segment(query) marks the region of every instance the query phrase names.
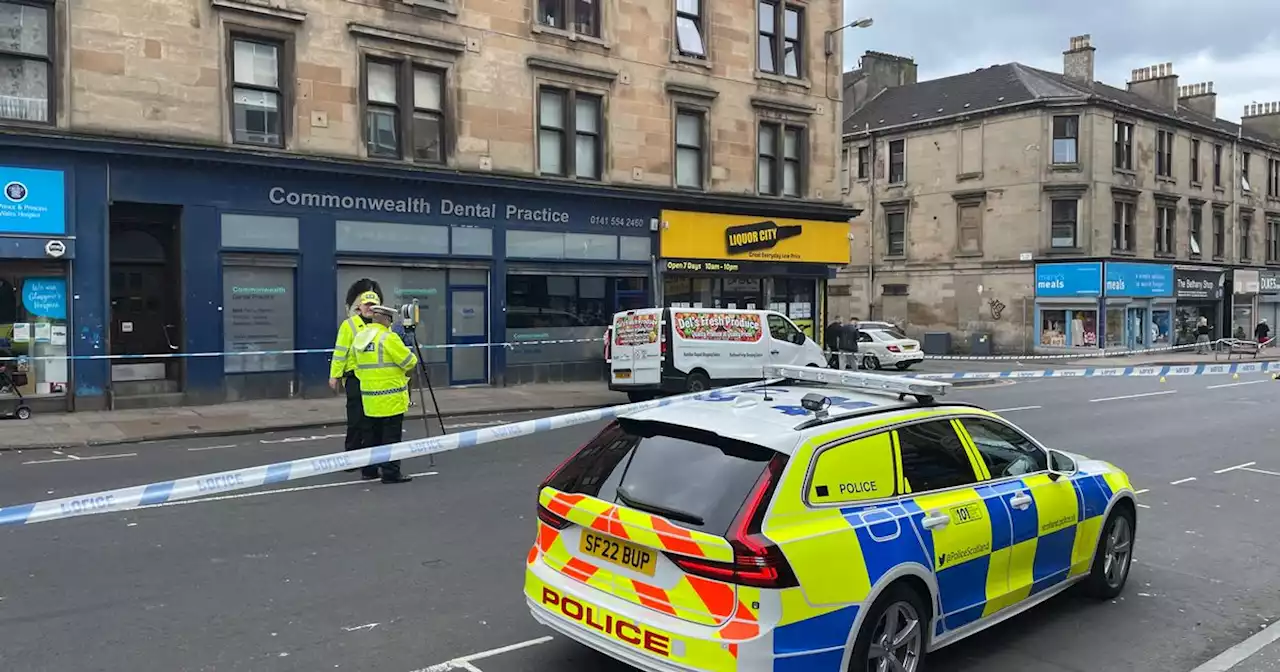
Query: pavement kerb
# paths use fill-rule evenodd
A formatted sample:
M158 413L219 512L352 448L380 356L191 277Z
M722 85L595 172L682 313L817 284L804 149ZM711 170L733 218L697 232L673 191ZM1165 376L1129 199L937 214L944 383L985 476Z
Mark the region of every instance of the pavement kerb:
M73 448L114 446L179 439L228 437L271 432L290 431L340 425L345 421L340 417L324 420L318 419L302 422L259 425L237 429L196 430L181 432L164 431L126 438L33 444L0 446L0 452L35 450L55 450ZM585 409L598 408L604 404L550 405L543 404L501 408L478 409L473 411L462 411L443 414L444 419L551 411L572 412ZM995 379L949 380L955 387L972 387L998 384L1006 382ZM406 421L418 421L424 416L421 412L411 412L406 415Z

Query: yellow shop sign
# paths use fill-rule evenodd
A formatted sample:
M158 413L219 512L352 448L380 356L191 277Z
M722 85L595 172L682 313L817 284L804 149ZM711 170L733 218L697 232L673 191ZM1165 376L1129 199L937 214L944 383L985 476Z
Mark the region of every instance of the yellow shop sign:
M839 222L759 217L665 210L661 214L663 225L660 241L661 256L665 258L765 262L786 262L842 265L850 263L849 223Z

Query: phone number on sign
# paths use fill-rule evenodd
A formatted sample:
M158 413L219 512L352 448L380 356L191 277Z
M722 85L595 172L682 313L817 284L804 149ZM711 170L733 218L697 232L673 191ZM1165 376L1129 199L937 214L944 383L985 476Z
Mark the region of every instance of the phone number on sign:
M591 216L589 220L591 224L596 225L635 228L641 228L647 226L646 218L630 217L602 216Z

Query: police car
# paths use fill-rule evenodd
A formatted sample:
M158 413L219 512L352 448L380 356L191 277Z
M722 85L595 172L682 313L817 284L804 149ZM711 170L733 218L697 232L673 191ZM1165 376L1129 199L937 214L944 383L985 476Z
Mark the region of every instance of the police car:
M1076 584L1098 598L1113 598L1123 590L1128 576L1136 527L1135 496L1126 473L1107 463L1047 448L995 413L967 404L942 402L948 383L795 366L770 366L768 384L710 392L618 418L561 464L539 488L537 538L527 557L525 596L535 620L571 638L645 671L919 671L928 653L1019 614Z

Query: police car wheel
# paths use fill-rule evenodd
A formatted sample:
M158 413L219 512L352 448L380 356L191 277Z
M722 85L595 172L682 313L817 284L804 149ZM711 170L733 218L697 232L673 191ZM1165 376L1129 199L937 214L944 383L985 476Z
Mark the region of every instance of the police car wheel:
M889 587L875 602L868 611L858 634L848 668L849 672L877 672L881 670L901 670L905 672L921 672L924 668L930 613L919 593L902 583Z
M1115 598L1123 591L1130 571L1133 547L1135 526L1135 517L1132 509L1126 506L1116 506L1105 524L1096 550L1091 572L1085 583L1086 592L1093 597L1106 600Z

